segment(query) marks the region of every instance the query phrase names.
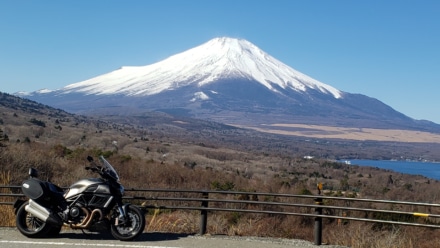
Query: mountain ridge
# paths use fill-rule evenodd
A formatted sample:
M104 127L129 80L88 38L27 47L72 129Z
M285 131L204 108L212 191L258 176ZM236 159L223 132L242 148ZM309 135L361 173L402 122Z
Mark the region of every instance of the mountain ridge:
M415 120L395 110L378 100L361 94L353 94L341 91L329 85L320 82L282 63L246 40L223 37L213 39L199 46L188 50L151 65L136 67L124 67L100 76L66 86L54 91L45 90L22 96L76 113L82 113L108 111L123 115L136 112L153 111L173 112L191 117L212 120L224 123L254 125L281 123L292 123L315 124L355 127L386 128L397 128L435 132L440 132L440 125L427 121Z

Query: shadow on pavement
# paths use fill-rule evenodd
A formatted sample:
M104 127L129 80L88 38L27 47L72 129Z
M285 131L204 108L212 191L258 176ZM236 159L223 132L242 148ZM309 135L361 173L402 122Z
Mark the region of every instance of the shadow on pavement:
M58 235L50 237L53 239L61 238L70 239L96 240L116 240L109 232L101 233L89 233L76 230L72 231L67 229L66 231L62 232ZM144 232L136 239L133 241L147 241L152 242L172 240L176 240L190 236L195 234L189 234L167 233L154 232L152 233Z

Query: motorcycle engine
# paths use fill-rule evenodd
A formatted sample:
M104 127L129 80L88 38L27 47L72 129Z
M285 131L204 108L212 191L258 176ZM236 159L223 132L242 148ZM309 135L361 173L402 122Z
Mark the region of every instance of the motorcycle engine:
M71 208L69 212L70 217L75 218L79 217L82 211L81 210L81 209L76 206L75 206Z
M69 219L74 223L82 223L86 217L87 215L87 213L79 206L72 206L69 210Z

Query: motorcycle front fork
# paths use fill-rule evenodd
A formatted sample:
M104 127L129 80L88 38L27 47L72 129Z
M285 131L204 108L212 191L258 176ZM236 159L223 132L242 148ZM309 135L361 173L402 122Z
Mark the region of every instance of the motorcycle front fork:
M120 207L118 203L118 207L119 215L115 220L115 224L116 226L125 224L126 222L126 212L125 210L127 205L121 206Z

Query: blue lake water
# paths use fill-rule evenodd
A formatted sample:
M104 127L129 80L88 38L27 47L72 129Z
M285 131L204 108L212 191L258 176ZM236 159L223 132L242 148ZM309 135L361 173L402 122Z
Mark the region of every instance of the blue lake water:
M372 160L360 160L356 159L354 160L349 160L352 166L353 165L369 166L392 170L398 172L409 174L417 175L421 175L425 176L429 178L440 180L440 163L428 162L404 161L394 161Z
M353 165L369 166L387 169L403 173L415 175L420 175L434 179L440 180L440 163L427 162L405 161L376 160L372 160L352 159L354 160L349 160L352 166Z

